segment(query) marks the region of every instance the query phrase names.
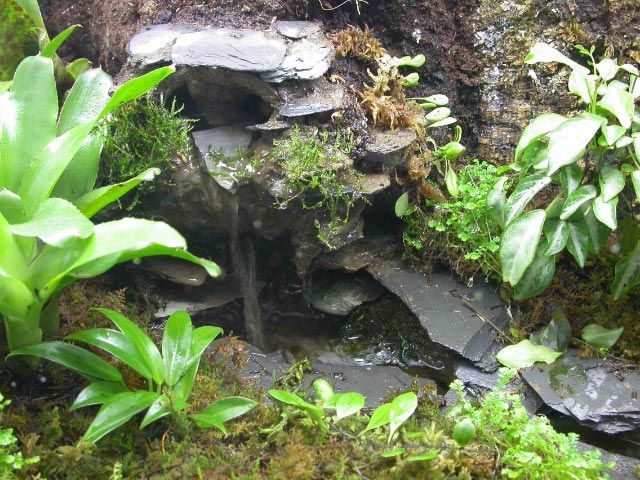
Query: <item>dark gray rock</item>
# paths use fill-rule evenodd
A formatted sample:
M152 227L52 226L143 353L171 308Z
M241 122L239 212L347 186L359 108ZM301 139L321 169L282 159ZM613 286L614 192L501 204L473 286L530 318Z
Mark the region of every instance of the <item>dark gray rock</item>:
M236 71L259 72L266 72L278 70L283 61L288 48L282 40L271 38L262 32L251 30L211 29L181 35L176 40L172 50L172 60L175 65L218 67Z
M127 49L131 62L136 68L146 68L158 64L171 62L171 53L172 47L176 39L182 34L194 32L195 28L189 25L175 24L161 24L148 27L142 30L135 35L128 44Z
M291 43L287 48L287 52L280 66L272 72L266 72L261 75L261 78L269 82L280 83L286 80L311 80L320 78L328 71L334 58L335 49L332 43L322 34L318 33L309 38L305 38L301 40Z
M170 257L164 256L152 257L143 259L141 264L142 268L163 279L178 284L190 286L201 286L209 277L205 269L200 266L193 263Z
M539 395L544 404L561 414L576 420L579 424L600 432L611 434L634 433L640 437L640 375L637 371L621 369L619 364L611 360L589 359L579 359L576 351L572 350L551 365L536 366L525 369L521 374L525 383Z
M363 303L375 300L383 293L383 288L368 275L358 274L348 274L338 271L334 271L312 278L309 285L305 290L305 296L308 302L315 308L327 314L342 316L346 316Z
M217 281L213 280L198 288L190 289L178 289L158 288L155 293L167 303L155 313L155 317L159 319L167 318L172 314L178 311L185 310L194 317L209 310L219 307L242 297L239 287L232 283Z
M381 173L377 174L373 173L364 175L360 182L360 186L364 194L369 195L374 195L379 193L388 188L391 184L391 180L389 174L385 173Z
M330 270L341 269L348 272L355 272L368 266L376 260L399 252L401 248L396 239L390 236L366 236L366 237L343 247L335 251L323 253L314 261L317 267Z
M372 164L384 167L394 167L404 162L404 152L417 138L415 131L411 129L393 130L374 130L371 134L370 140L366 146L366 160Z
M341 85L328 82L326 79L322 78L311 83L311 87L302 87L297 84L291 84L283 85L279 90L280 95L284 99L284 103L277 106L280 115L284 117L299 117L322 113L330 112L342 108L344 97L344 91Z
M503 346L497 339L498 333L490 323L504 330L509 320L508 314L498 296L490 285L466 286L454 280L451 273L433 272L430 277L414 270L400 260L392 259L381 259L368 266L367 270L388 290L399 297L418 318L432 341L451 350L485 370L494 370L498 367L494 356ZM481 315L490 322L483 321L478 315Z
M615 465L610 469L607 472L612 480L628 480L638 478L637 472L640 467L640 460L626 456L613 453L607 451L582 442L578 442L578 448L583 451L590 450L597 450L601 452L601 459L604 463L615 462Z
M301 21L277 21L274 25L274 27L278 33L288 38L295 39L299 39L307 37L310 35L320 32L321 28L321 24L317 22Z

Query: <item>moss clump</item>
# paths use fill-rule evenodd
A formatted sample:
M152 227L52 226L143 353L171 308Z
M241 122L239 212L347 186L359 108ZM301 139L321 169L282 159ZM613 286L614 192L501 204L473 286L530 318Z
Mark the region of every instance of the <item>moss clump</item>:
M279 208L285 208L292 201L299 200L305 209L321 210L327 212L328 220L323 222L317 219L318 238L331 249L332 241L349 218L350 210L361 197L359 183L359 177L353 167L353 163L349 155L356 146L352 134L340 129L331 136L328 132L321 132L316 129L304 129L296 125L286 138L274 142L274 147L269 153L270 160L277 163L287 190L278 197Z
M106 124L106 133L97 185L102 186L121 182L137 175L150 168L156 167L165 172L172 169L176 161L186 161L191 153L189 134L193 126L193 121L179 116L182 109L176 106L175 100L167 107L162 97L157 100L148 96L137 101L119 107ZM157 189L157 182L143 182L134 192L125 197L126 209L130 210L138 204L142 196Z
M368 61L373 61L387 53L382 44L374 35L367 25L362 29L352 26L329 36L336 49L336 56L341 57L353 56Z
M30 34L29 30L33 25L21 7L13 0L0 0L0 81L8 81L12 79L14 71L22 59L29 55L35 54L38 50L37 43L33 35Z

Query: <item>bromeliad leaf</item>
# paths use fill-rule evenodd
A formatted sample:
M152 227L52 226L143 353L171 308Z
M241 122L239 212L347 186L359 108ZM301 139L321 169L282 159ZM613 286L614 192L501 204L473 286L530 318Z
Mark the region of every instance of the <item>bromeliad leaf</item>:
M554 351L542 345L535 345L529 340L523 340L517 344L508 346L503 349L496 355L496 359L503 365L509 368L520 369L532 366L537 362L543 362L547 364L553 363L563 353Z
M609 349L616 343L625 328L621 327L614 329L608 329L598 324L589 324L581 331L581 338L588 344L596 348L602 348Z
M507 227L503 234L499 252L503 278L503 281L507 282L514 286L520 281L526 270L533 261L540 238L546 214L543 210L537 210L526 213L512 221Z
M228 433L224 424L229 421L245 414L253 409L257 405L255 401L242 397L230 397L214 402L207 407L202 412L189 416L194 419L197 425L202 428L216 427L226 434Z
M520 181L511 195L506 202L505 209L505 218L504 223L508 226L514 218L518 217L524 210L529 203L538 192L551 183L551 177L536 174L525 177Z

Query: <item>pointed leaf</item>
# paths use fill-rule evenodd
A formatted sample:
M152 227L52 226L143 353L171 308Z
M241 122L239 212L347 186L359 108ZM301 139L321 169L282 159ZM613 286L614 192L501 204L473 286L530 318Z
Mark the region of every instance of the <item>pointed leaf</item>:
M307 402L299 396L293 393L283 390L272 389L268 392L270 396L286 404L294 406L306 412L315 420L320 424L323 420L324 413L321 408Z
M78 373L91 381L96 380L100 380L119 383L123 381L121 373L115 367L96 355L88 351L77 346L57 341L50 341L24 347L15 350L9 354L7 358L18 355L28 355L42 358L57 363Z
M359 436L364 434L365 432L376 429L382 426L389 424L391 419L390 416L392 405L391 403L387 403L381 405L375 409L371 416L367 426L364 430L359 433Z
M568 84L568 88L570 92L580 97L582 101L589 105L592 101L592 97L595 92L597 76L586 74L582 71L578 70L573 70L569 77Z
M597 105L614 115L620 123L620 125L626 129L630 128L634 112L634 100L633 96L630 92L615 88L608 88L606 94L597 103Z
M193 328L190 316L186 311L179 311L171 315L168 320L164 330L162 346L162 355L164 367L164 375L165 383L171 388L182 377L188 365L190 357L189 356L192 343Z
M543 230L547 240L547 246L544 255L552 256L562 251L566 247L569 236L569 231L567 223L565 221L557 219L547 219L544 225Z
M593 207L593 212L597 219L612 230L617 229L617 210L618 196L608 202L604 201L602 197L597 197L593 202L592 209Z
M584 204L597 196L597 190L595 186L591 185L586 185L577 189L567 197L561 212L560 217L561 220L567 220Z
M565 56L556 49L545 43L540 42L535 44L525 58L524 63L528 64L556 62L566 65L575 70L579 70L587 74L590 72L586 68Z
M335 403L336 415L336 420L340 420L355 414L365 407L365 400L364 396L356 392L349 392L347 393L342 393L336 394L337 398Z
M227 422L245 414L253 409L257 405L255 401L242 397L229 397L214 402L208 406L200 413L189 415L193 419L200 428L207 428L216 427L226 434L228 433L224 425Z
M542 345L536 345L528 340L523 340L517 344L508 346L503 349L496 355L496 359L503 365L509 368L520 369L532 366L538 362L542 362L550 364L563 354L560 352L556 352Z
M410 213L409 192L405 192L396 200L394 209L396 217L400 218Z
M569 230L569 239L567 245L567 249L573 256L580 267L584 269L590 248L590 239L587 227L584 221L574 218L567 223Z
M417 396L412 392L407 392L396 397L391 403L391 408L389 412L390 423L389 421L390 431L388 441L390 441L394 434L406 420L408 420L417 408Z
M500 178L492 188L487 197L487 204L491 216L501 227L505 227L504 222L506 202L506 194L505 185L509 178L505 176Z
M607 145L614 145L617 141L621 139L626 132L626 130L624 127L617 125L608 125L602 127L602 134L605 140ZM621 147L616 145L618 149Z
M529 266L520 280L515 287L514 296L515 300L520 300L532 298L544 292L551 283L555 272L555 257L551 255L547 255L545 246L541 246L537 251L532 263Z
M541 114L528 124L527 126L523 131L515 151L515 161L517 162L523 154L525 149L538 139L559 127L563 123L567 120L564 116L553 113Z
M40 54L43 57L52 57L56 53L59 48L73 32L77 28L81 26L76 24L69 27L48 42L46 46L42 50Z
M582 181L584 173L582 169L577 164L572 164L561 169L558 173L560 183L563 189L563 192L567 197L573 193L580 185Z
M168 396L162 393L149 408L142 421L139 428L141 430L150 424L172 413L173 413L170 407L170 402Z
M585 149L602 124L602 118L595 115L587 114L582 114L564 122L549 134L548 161L547 175L551 176L558 170L564 166L574 163L582 156Z
M585 208L585 204L580 210L584 212L582 218L587 229L589 238L589 251L594 254L599 254L605 246L611 234L611 230L596 218L591 207Z
M551 177L535 174L523 178L518 184L515 189L506 202L505 209L505 225L509 225L513 219L519 216L538 192L551 183Z
M121 383L111 382L96 382L91 384L80 392L74 401L70 408L71 411L88 406L102 404L108 401L115 395L119 393L126 392L127 388Z
M608 202L618 195L624 188L625 184L625 179L623 174L617 169L606 165L601 171L599 175L599 182L603 201Z
M524 214L511 222L503 233L500 249L500 260L502 269L503 281L510 283L513 287L518 283L533 260L536 252L545 219L545 212L541 210L536 210Z
M37 0L13 0L24 9L26 13L29 18L34 24L34 26L45 30L45 26L42 17L38 2Z
M559 352L565 352L568 348L571 337L571 327L569 323L561 309L557 308L553 311L552 321L538 333L532 334L530 338L531 342L540 345L542 345L552 350Z
M613 300L618 300L622 295L627 293L640 284L640 241L633 251L618 262L615 267L615 276L610 288L613 296Z
M602 348L609 349L616 343L623 331L623 326L615 329L608 329L598 324L589 324L581 331L581 338L588 344L596 348Z
M128 421L135 415L150 407L156 401L159 396L156 392L138 391L136 392L123 392L112 397L109 402L104 404L88 428L83 437L84 440L92 443L96 442L106 435L119 427Z

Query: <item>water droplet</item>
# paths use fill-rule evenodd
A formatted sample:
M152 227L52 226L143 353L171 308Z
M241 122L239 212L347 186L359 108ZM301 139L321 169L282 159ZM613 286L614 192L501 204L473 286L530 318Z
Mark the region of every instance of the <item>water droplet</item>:
M473 288L474 282L474 278L473 276L469 278L467 283L467 287L471 288L472 286Z
M484 283L489 283L489 277L485 277L484 281L486 282Z
M43 375L42 375L38 377L38 379L42 384L43 382L43 384L47 382L47 377Z

